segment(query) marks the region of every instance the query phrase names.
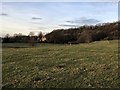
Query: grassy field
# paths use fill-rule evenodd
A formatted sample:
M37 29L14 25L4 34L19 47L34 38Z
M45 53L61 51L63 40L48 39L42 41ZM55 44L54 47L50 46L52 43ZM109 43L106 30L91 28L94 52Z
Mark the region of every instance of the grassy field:
M116 40L112 41L103 41L95 42L87 44L67 45L51 44L39 44L35 47L30 47L26 44L3 44L2 63L2 79L3 87L24 88L92 88L118 88L119 81L118 72L118 42L119 41ZM7 48L8 46L12 46L12 48Z

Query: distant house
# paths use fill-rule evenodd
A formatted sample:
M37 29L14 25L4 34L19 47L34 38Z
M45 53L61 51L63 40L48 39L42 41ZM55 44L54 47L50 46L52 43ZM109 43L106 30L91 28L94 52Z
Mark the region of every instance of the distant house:
M45 42L46 41L46 37L44 35L41 40L43 42Z

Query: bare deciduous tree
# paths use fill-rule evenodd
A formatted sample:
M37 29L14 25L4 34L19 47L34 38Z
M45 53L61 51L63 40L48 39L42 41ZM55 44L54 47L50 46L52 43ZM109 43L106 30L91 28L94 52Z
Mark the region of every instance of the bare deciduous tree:
M30 44L33 46L35 46L35 39L34 32L30 32L29 34L30 38Z
M42 38L43 36L42 32L39 32L38 37L38 41L41 42L42 42Z

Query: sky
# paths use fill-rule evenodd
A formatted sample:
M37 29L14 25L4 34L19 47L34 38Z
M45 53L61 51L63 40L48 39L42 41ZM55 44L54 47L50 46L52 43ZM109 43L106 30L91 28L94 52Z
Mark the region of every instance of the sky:
M2 31L0 35L0 36L4 36L7 34L14 35L12 34L18 33L22 33L28 36L29 32L33 32L36 34L40 32L41 30L43 33L47 33L52 31L56 29L60 29L73 28L78 27L84 25L93 25L101 23L109 22L113 22L118 20L118 3L116 2L2 2L0 6L2 6L0 12L0 31Z
M3 2L118 2L120 0L0 0Z

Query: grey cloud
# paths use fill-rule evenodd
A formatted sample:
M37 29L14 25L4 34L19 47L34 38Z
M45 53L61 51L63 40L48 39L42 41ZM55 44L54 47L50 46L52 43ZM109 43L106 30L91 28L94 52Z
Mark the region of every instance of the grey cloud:
M1 13L0 15L3 16L8 16L8 14L6 13Z
M32 17L33 20L42 20L42 18L36 17Z
M93 19L89 18L91 19L83 17L78 19L67 21L65 22L69 23L82 24L95 24L100 22L100 20L95 19Z

